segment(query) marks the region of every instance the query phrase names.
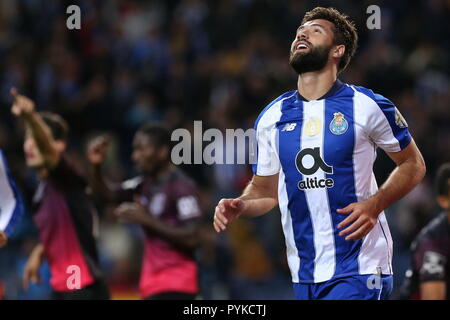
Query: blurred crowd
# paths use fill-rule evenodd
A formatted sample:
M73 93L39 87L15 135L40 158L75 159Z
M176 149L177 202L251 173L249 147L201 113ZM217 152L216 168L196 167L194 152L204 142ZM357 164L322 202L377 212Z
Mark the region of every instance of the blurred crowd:
M11 97L8 90L13 86L36 101L38 111L53 111L63 116L70 125L70 154L81 166L85 165L86 142L97 134L108 133L113 141L107 168L109 178L116 181L132 176L134 171L130 158L132 137L138 126L150 121L162 122L170 128L193 129L193 120L203 120L203 129L250 128L260 111L277 96L296 87L296 75L287 64L290 44L305 12L317 6L334 6L354 19L360 37L358 50L349 67L339 78L345 82L367 87L395 102L405 118L427 164L427 177L414 191L386 212L395 242L394 253L395 288L401 283L409 258L408 247L418 231L437 213L432 182L438 165L450 159L450 54L449 32L450 0L396 1L204 0L69 0L1 0L0 5L0 146L6 155L25 198L29 200L36 179L25 166L22 148L23 129L10 114ZM183 165L184 170L195 179L201 191L204 216L204 242L198 253L201 269L201 286L203 299L293 299L278 210L256 219L236 221L228 233L216 235L211 227L213 209L219 198L237 196L252 175L248 165ZM99 241L102 265L108 277L114 298L136 298L142 235L139 227L118 223L106 213L102 216ZM0 278L7 299L45 298L48 293L48 269L43 268L43 283L26 292L21 289L20 279L24 261L38 238L28 211L7 248L0 250ZM81 30L68 30L66 8L73 3L81 7ZM366 8L373 3L381 7L381 30L368 30ZM375 170L378 182L382 183L395 165L380 151Z

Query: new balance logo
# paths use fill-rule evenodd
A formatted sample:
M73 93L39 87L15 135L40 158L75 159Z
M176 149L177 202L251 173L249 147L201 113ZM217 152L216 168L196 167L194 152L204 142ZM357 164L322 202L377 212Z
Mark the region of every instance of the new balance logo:
M295 128L297 124L298 123L288 123L283 127L282 131L293 131Z

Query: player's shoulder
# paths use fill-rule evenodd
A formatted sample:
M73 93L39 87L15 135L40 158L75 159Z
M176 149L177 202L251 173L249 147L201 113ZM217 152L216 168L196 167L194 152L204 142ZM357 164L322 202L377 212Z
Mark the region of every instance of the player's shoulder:
M352 84L347 85L352 88L357 94L357 95L366 99L381 107L385 105L394 105L392 104L394 103L384 96L380 94L375 92L371 89L361 86L354 85Z
M430 221L423 229L424 235L426 235L432 238L434 237L438 237L443 236L445 232L446 234L448 222L447 214L446 212L442 212L437 216Z
M278 121L277 116L280 112L281 104L283 101L292 97L296 94L297 90L293 90L284 93L276 98L272 101L261 111L256 120L254 128L257 129L258 127L265 126L269 125Z
M138 188L142 183L144 179L143 178L142 176L137 176L126 180L121 183L121 186L123 190L134 190Z
M171 172L171 175L168 182L167 190L173 195L178 196L188 193L196 193L197 185L194 180L190 177L183 171L177 168Z
M195 223L202 216L202 212L200 208L199 193L195 181L184 172L176 167L172 172L169 182L165 190L166 194L175 204L177 209L177 213L175 217L178 221L186 223L188 221Z
M412 247L413 251L418 246L424 242L441 241L443 237L445 237L448 230L448 222L447 213L443 212L431 220L419 233L413 242Z

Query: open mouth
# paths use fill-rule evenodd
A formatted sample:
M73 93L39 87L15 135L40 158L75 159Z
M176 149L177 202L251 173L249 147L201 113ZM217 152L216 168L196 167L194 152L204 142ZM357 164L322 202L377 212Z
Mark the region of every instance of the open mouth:
M310 45L305 42L301 41L303 42L298 43L293 49L292 53L295 54L295 53L304 51L308 49L310 49Z
M36 155L32 152L25 152L25 157L28 159L33 159L35 156Z
M299 51L309 49L309 46L308 45L304 43L301 43L297 45L295 49L295 51Z

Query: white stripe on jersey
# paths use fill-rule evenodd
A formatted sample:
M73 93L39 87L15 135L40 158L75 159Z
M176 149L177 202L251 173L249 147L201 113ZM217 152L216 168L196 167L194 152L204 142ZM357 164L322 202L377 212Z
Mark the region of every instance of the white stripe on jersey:
M358 256L359 270L359 274L373 274L377 273L377 267L381 267L382 274L392 274L392 267L391 263L392 253L392 240L387 223L384 212L379 215L377 224L365 237Z
M368 114L379 113L379 119L385 121L378 121L380 126L388 126L391 133L389 124L383 113L373 100L352 88L355 91L354 102L355 144L353 158L356 195L358 202L366 200L376 193L378 189L375 177L373 173L373 164L376 158L376 146L365 134L364 129L372 119L369 119ZM384 213L383 211L379 217L376 225L364 239L358 256L359 274L373 274L377 273L377 267L382 267L382 274L392 274L391 258L392 256L392 240ZM393 151L396 143L399 151L400 147L398 141L392 133ZM373 108L373 112L368 112L368 108Z
M4 231L7 227L13 215L17 202L16 197L15 199L14 193L10 184L6 170L6 166L0 154L0 193L1 197L0 206L0 230Z
M298 272L300 264L300 259L295 241L291 213L288 207L288 198L285 181L285 176L283 170L280 170L279 177L278 188L279 200L279 206L281 214L281 221L283 232L285 237L287 260L289 268L291 273L292 280L295 284L299 282Z
M328 280L334 275L336 264L333 225L330 214L330 210L328 202L328 192L326 188L305 189L305 195L313 229L314 239L315 258L314 265L314 282L320 282ZM321 156L323 160L324 132L328 127L325 123L325 100L319 100L317 101L303 102L303 123L307 124L311 118L315 118L322 124L322 128L316 135L311 136L306 133L303 125L301 132L301 149L318 147L316 146L321 144ZM317 180L326 178L323 170L318 170L313 174L307 177L311 179L317 178ZM304 163L305 167L311 167L312 164ZM309 157L304 158L306 161Z

